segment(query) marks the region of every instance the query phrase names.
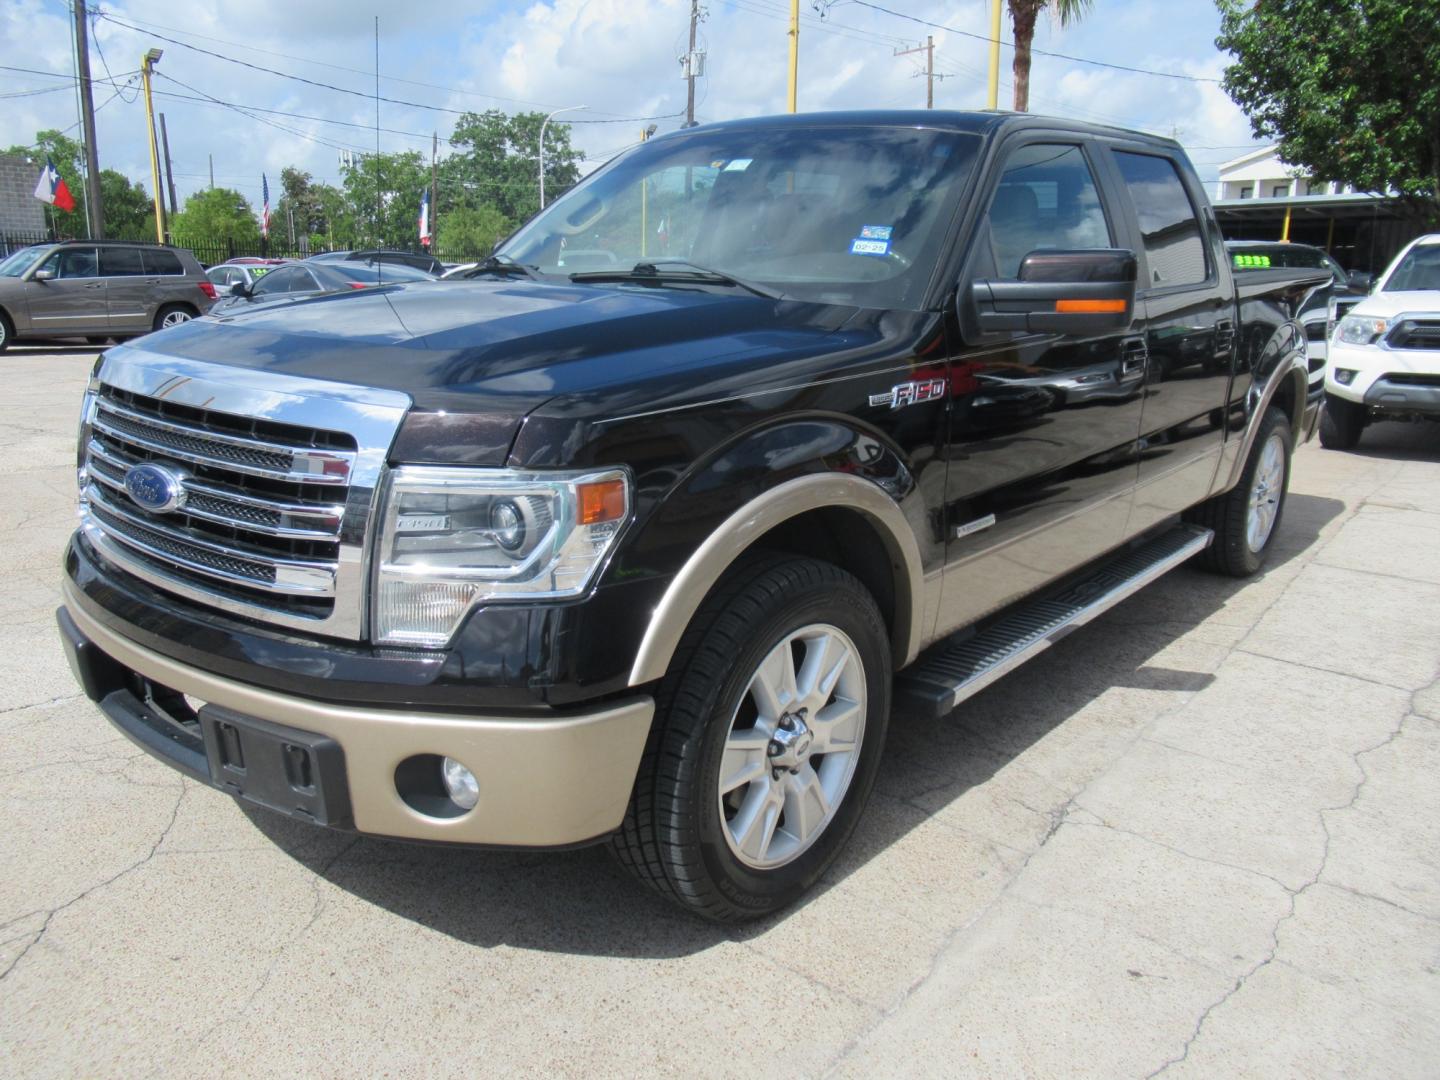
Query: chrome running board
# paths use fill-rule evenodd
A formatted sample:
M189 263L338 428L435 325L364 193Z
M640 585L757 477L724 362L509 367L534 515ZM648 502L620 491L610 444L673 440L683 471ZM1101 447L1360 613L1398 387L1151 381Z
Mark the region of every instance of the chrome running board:
M901 712L943 717L960 703L1210 545L1213 531L1185 524L1127 549L1087 570L1056 593L1023 602L984 624L978 631L939 642L896 676L895 709Z

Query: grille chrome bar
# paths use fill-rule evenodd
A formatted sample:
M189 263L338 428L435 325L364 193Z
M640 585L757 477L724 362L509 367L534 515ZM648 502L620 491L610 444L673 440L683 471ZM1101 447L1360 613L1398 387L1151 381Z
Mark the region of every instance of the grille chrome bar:
M319 505L264 499L185 477L181 483L189 497L183 509L186 514L233 527L280 538L333 540L338 536L345 508L338 504ZM130 460L93 440L89 444L90 476L121 493L125 493L124 478L126 471L139 462ZM286 525L286 519L298 519L314 522L311 526Z
M131 443L150 451L194 463L269 478L301 483L343 485L348 483L354 460L353 453L298 448L256 439L249 439L178 424L127 408L102 397L93 423L95 428L119 440Z
M290 595L333 596L337 561L287 559L245 548L228 546L202 539L191 533L172 528L159 521L132 513L111 500L105 489L93 483L85 491L101 527L115 539L159 560L172 559L194 573Z
M84 418L80 535L91 550L116 572L199 606L268 625L354 641L366 637L367 547L377 489L395 434L412 402L406 393L160 353L145 340L108 349L97 374L98 389ZM151 514L120 493L127 469L144 462L177 467L186 502L169 513Z

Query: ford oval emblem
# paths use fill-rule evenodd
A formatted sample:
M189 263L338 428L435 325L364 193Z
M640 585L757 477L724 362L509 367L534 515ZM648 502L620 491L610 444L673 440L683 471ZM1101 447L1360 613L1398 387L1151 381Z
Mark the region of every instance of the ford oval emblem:
M156 513L162 513L174 510L183 505L186 494L181 473L152 463L144 463L130 467L125 476L124 485L132 501L145 510Z

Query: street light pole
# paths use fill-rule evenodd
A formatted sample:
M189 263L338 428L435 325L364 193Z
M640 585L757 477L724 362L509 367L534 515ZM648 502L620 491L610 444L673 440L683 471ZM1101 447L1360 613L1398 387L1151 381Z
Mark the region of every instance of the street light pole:
M545 197L545 176L544 143L546 129L555 116L565 112L572 111L585 110L589 106L582 105L559 109L550 113L542 123L539 139L539 207L543 210L546 204Z
M160 172L157 148L153 104L151 89L151 79L153 67L162 58L163 50L152 48L142 56L142 77L152 171L152 187L158 243L164 244L166 240L164 198L161 188Z

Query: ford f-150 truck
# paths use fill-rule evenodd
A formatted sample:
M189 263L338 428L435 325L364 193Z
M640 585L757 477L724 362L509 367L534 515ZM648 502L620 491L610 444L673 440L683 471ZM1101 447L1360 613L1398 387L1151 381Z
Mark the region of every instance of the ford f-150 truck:
M1028 115L929 112L803 115L720 123L661 136L601 168L529 222L465 280L393 285L189 324L104 353L85 393L79 435L80 524L64 556L62 636L80 685L124 733L170 766L236 797L324 826L421 841L546 848L606 842L640 879L701 916L728 921L774 912L816 881L856 826L872 786L892 712L940 714L1170 568L1192 557L1231 576L1255 574L1275 540L1295 444L1313 432L1304 335L1293 314L1326 275L1292 270L1232 274L1213 213L1182 150L1170 140Z

